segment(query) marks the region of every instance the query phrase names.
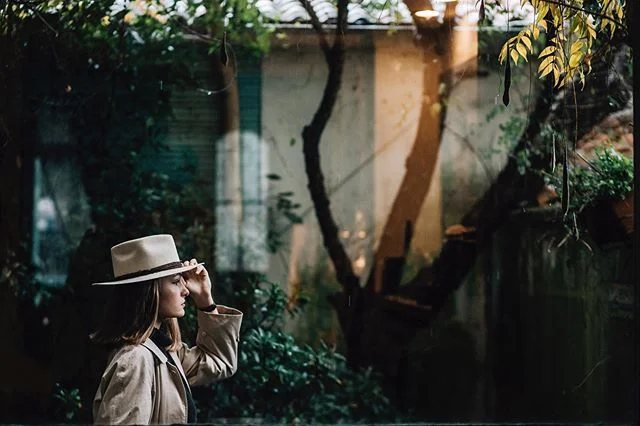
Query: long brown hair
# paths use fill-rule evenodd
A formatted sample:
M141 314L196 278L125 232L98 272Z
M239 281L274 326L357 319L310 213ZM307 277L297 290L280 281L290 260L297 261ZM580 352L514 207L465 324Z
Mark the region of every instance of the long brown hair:
M102 320L96 332L90 336L93 341L97 343L119 346L130 344L140 344L147 340L153 331L158 314L159 304L159 280L151 280L136 283L110 286L107 291ZM173 351L181 347L181 335L176 318L169 318L162 321L174 343L165 349Z

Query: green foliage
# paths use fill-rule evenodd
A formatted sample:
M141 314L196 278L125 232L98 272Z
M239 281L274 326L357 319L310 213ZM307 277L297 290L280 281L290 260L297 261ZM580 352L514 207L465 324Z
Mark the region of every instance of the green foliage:
M54 295L50 289L41 285L36 279L38 268L30 261L26 244L23 243L16 251L9 249L0 272L0 286L7 286L21 300L29 301L36 309L42 305L46 306L50 303Z
M237 373L233 377L204 390L193 389L198 404L200 421L213 421L217 418L258 418L268 422L305 423L325 423L391 420L393 414L390 403L379 384L380 377L370 369L355 371L348 369L343 356L323 343L317 349L297 344L292 336L279 328L286 312L294 316L301 309L290 302L278 284L255 281L253 289L254 295L251 318L247 318L242 330L238 368Z
M292 191L283 191L271 196L267 199L269 224L268 229L267 244L270 251L274 253L281 249L284 245L282 238L283 234L282 229L293 224L301 224L303 220L299 213L301 205L293 200L294 194ZM267 178L274 181L281 180L280 176L276 174L268 174Z
M589 160L587 165L572 166L569 170L569 208L571 212L580 213L589 206L599 201L623 199L633 190L633 161L616 151L613 146L605 146L594 149L595 156L593 160ZM558 168L556 174L547 175L548 182L556 187L562 197L562 183L563 175L562 168Z
M307 344L315 348L323 341L331 346L335 346L340 350L344 348L344 341L341 334L341 329L337 321L335 310L329 301L330 296L340 291L341 287L332 270L327 267L329 259L325 254L321 254L316 260L315 265L308 265L301 269L296 282L291 284L308 302L304 309L304 315L297 317L292 325L297 341L302 344Z
M228 0L224 2L206 2L199 0L38 0L26 2L8 2L7 7L0 7L0 35L17 36L25 23L34 22L51 32L52 37L74 31L80 43L107 43L114 51L120 51L125 43L131 42L146 49L151 44L165 44L178 43L188 37L195 37L209 45L211 52L222 50L228 51L233 43L238 44L249 51L264 52L269 49L269 36L274 30L264 24L262 17L252 1L240 0Z
M563 242L571 236L584 243L580 236L584 213L589 208L604 202L625 199L633 189L633 161L618 152L611 146L597 147L594 151L595 157L591 160L587 160L586 164L558 167L555 173L544 173L545 181L558 192L562 201L564 226L567 232Z
M79 411L82 409L82 404L79 389L75 388L69 389L64 388L60 383L56 383L52 397L56 402L56 406L55 410L58 415L63 418L57 419L63 422L71 421L77 419Z

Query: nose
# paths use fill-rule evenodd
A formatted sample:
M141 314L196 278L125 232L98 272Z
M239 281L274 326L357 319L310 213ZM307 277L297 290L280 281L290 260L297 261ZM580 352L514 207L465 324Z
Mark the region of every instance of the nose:
M181 280L182 288L181 294L183 297L187 297L189 295L189 291L187 287L186 286L186 281L181 276Z

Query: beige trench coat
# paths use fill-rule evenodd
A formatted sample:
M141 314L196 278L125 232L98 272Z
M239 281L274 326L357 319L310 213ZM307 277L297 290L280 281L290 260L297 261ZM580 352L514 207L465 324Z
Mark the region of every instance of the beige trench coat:
M110 359L103 375L93 402L93 415L95 424L162 424L187 423L187 392L180 376L184 376L191 386L203 385L229 377L234 374L237 368L237 355L242 313L235 309L218 305L218 313L198 312L198 331L195 347L189 348L184 343L181 349L176 352L169 352L178 368L167 362L167 358L157 346L149 339L140 345L127 345L117 350Z

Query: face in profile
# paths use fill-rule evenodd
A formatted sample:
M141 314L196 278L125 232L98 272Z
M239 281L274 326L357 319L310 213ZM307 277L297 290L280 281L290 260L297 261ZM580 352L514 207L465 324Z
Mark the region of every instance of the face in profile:
M161 278L159 280L159 296L158 319L161 320L168 318L178 318L185 315L186 298L189 294L185 281L181 274L177 274L172 276Z

